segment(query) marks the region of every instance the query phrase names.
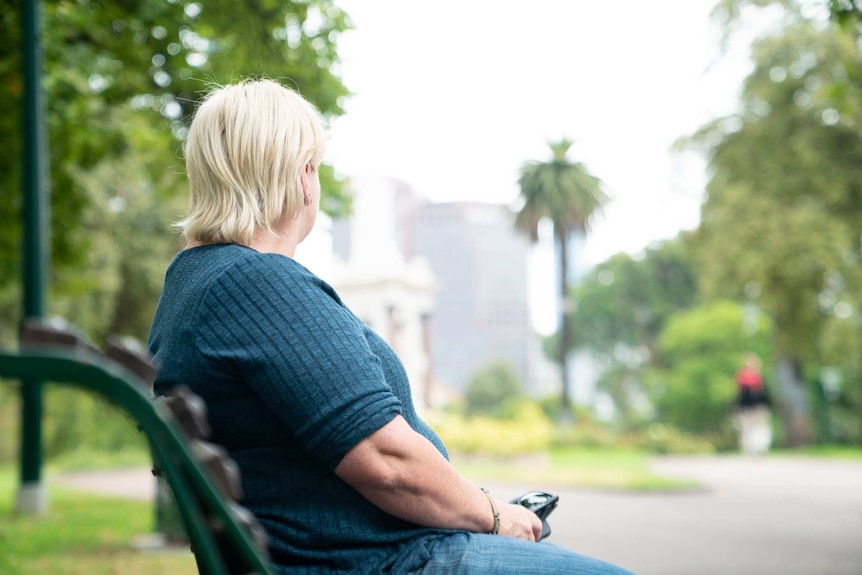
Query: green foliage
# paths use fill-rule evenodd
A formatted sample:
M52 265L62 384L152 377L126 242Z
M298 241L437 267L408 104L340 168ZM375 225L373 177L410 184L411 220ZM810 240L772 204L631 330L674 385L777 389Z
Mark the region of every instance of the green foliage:
M862 135L823 100L818 90L834 73L834 62L853 56L862 61L855 46L830 29L815 29L813 25L801 25L777 37L762 39L754 48L756 68L745 84L742 115L718 121L702 129L694 140L708 146L710 165L714 174L709 183L697 243L702 283L708 295L753 299L775 319L780 352L804 358L814 349L823 320L833 309L822 309L817 299L837 282L846 288L859 286L858 238L862 232L862 173L857 169L862 152Z
M141 335L143 318L152 307L153 285L160 282L150 264L177 244L172 233L146 227L157 216L165 227L179 215L175 202L182 188L177 152L196 102L212 83L228 83L244 77L267 75L294 86L329 118L342 114L342 101L349 93L338 76L338 35L349 27L348 16L329 0L294 1L250 0L239 5L235 0L146 0L142 2L48 0L40 2L45 65L44 86L50 154L51 283L56 292L74 298L87 294L93 314L115 314L114 318L87 319L79 323L96 326L96 333L115 326ZM0 120L0 188L11 192L0 195L0 316L15 326L19 312L15 295L21 255L21 117L23 91L18 4L6 2L0 14L0 106L6 112ZM122 254L101 244L88 225L105 213L105 206L92 206L104 193L90 186L145 189L147 195L127 204L127 235L113 236L112 241L137 237L137 244ZM350 202L330 166L322 171L324 187L323 209L334 214L345 212ZM137 266L144 240L155 246L154 255ZM122 262L120 270L109 262Z
M746 5L785 5L781 27L755 42L752 50L755 66L743 88L741 112L706 125L688 142L706 153L711 175L695 245L701 287L706 296L730 298L751 303L769 315L775 328L775 356L782 365L779 404L789 442L802 443L810 440L811 418L803 376L817 370L826 351L823 338L831 322L855 318L861 303L862 271L858 244L862 231L862 135L858 128L862 115L859 81L862 76L862 58L853 35L825 22L806 20L796 2L725 0L720 4L730 16L728 27L732 28ZM845 357L836 367L843 369L850 361Z
M519 182L523 205L516 218L516 226L530 235L534 242L538 239L537 228L540 221L546 218L551 220L559 238L567 238L571 232L578 231L586 232L592 218L608 199L602 188L602 182L590 173L581 162L573 162L566 158L573 141L565 139L549 144L553 159L549 162L527 161L522 167Z
M145 438L138 430L135 422L124 413L97 397L67 386L55 386L48 384L45 389L43 447L46 460L50 461L55 458L84 447L98 451L119 452L129 448L144 449L147 443Z
M615 426L608 423L596 420L591 414L581 412L577 416L574 424L558 426L555 430L553 444L554 448L601 448L612 449L627 446L619 429Z
M127 151L112 162L106 162L77 176L86 191L86 206L77 232L86 235L90 248L82 255L83 263L74 270L57 270L54 276L60 279L50 295L49 308L52 314L63 317L89 335L94 341L101 343L109 333L129 335L145 341L160 292L167 264L179 248L178 236L172 225L184 210L186 201L181 194L164 195L165 190L177 190L183 187L182 176L176 169L177 159L172 159L173 166L165 166L157 150L166 149L172 139L170 132L154 132L148 128L148 115L140 110L116 111L117 121L125 124L134 136Z
M692 307L697 294L696 279L683 235L674 240L660 243L647 249L642 257L636 258L624 253L618 254L596 266L581 282L571 295L575 307L572 334L572 347L586 348L603 355L621 345L630 348L642 345L651 348L670 314Z
M862 346L862 333L852 317L839 318L831 317L825 323L819 345L818 353L822 368L812 376L820 382L818 398L820 409L820 441L848 443L862 445L862 355L858 354Z
M140 433L133 443L126 444L119 448L106 449L85 444L64 452L50 460L50 472L72 473L77 472L91 472L114 469L152 468L152 452L144 436Z
M825 97L836 110L857 123L862 116L862 69L857 57L851 54L849 58L835 61L835 73L819 86L820 96ZM764 8L782 7L782 15L786 25L797 25L811 18L812 3L805 0L719 0L713 12L715 19L724 29L723 46L727 43L749 7ZM851 43L856 42L862 35L862 4L857 0L827 0L816 4L821 4L828 8L830 20L830 29L845 36L847 41ZM820 17L822 13L818 13L816 25L823 26Z
M675 426L682 432L698 434L711 439L718 447L728 447L733 444L732 414L736 390L733 378L746 352L752 351L764 358L764 365L769 365L772 334L769 319L762 315L754 317L736 302L718 301L678 314L670 319L658 342L659 366L648 373L646 389L655 408L657 421ZM769 386L771 372L767 369L763 372Z
M132 457L136 461L141 461L140 454L148 450L147 441L137 428L135 422L122 412L99 398L71 387L46 384L44 389L43 452L46 461L52 463L59 458L68 458L74 454L91 453L113 454L114 458ZM20 406L17 383L0 379L0 465L17 461L20 438L19 418Z
M559 422L561 419L562 406L561 399L557 394L540 398L536 401L543 413L549 420ZM588 407L580 406L573 406L572 413L576 421L580 421L584 418L592 418L592 412Z
M651 246L638 258L625 254L618 254L595 267L570 294L573 311L571 344L573 348L588 349L603 370L597 387L611 397L621 421L632 427L647 415L642 400L641 382L644 368L653 363L656 341L667 320L673 313L690 308L697 299L697 281L689 252L687 234L682 234L675 239ZM558 336L554 336L551 345L557 345Z
M506 360L500 359L492 362L479 369L469 382L465 395L467 415L506 416L505 409L507 402L517 401L523 393L523 386L513 366Z
M682 431L674 425L664 423L650 422L633 429L624 429L617 425L597 420L586 413L577 418L575 424L558 427L555 431L553 446L558 449L590 449L615 451L624 450L635 450L645 453L668 454L707 454L716 452L716 448L710 439L699 435Z

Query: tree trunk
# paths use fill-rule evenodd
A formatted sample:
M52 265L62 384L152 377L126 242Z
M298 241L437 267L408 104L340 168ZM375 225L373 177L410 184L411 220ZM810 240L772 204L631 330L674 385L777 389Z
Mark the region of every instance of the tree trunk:
M812 423L810 411L808 394L805 383L802 377L802 362L796 355L787 355L779 357L776 367L776 397L775 408L784 425L786 446L795 447L810 444L812 440Z
M560 314L560 332L558 356L561 373L561 421L570 421L573 417L571 406L568 362L571 307L568 297L568 247L567 243L568 235L567 230L561 229L557 230L557 238L560 246L559 250L560 258L559 264Z

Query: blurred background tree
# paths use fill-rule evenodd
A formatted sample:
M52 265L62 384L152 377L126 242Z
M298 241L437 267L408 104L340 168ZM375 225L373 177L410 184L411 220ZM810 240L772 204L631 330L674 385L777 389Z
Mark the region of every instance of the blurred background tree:
M61 315L99 345L110 332L146 339L167 264L180 246L172 224L185 210L185 184L181 150L191 112L210 87L252 76L268 76L297 89L329 120L343 113L342 102L350 94L339 77L338 38L350 25L347 15L330 0L275 1L271 0L143 0L139 2L68 0L40 0L42 45L45 63L43 80L50 151L50 218L51 234L48 315ZM0 0L0 155L0 343L14 343L21 314L21 124L23 84L20 53L20 2ZM49 387L46 397L46 456L53 457L78 446L85 437L96 446L115 448L138 436L133 426L96 400ZM12 455L17 434L17 396L12 388L0 385L0 461ZM333 216L350 209L350 200L331 166L322 167L323 210Z
M701 282L705 295L731 297L752 303L770 315L775 327L776 376L779 406L790 445L811 442L813 430L806 370L807 362L819 363L819 343L826 317L843 314L842 309L858 298L860 277L859 258L862 200L862 137L857 124L833 107L831 90L826 89L840 64L861 56L852 38L821 22L794 19L779 34L761 38L753 47L755 68L744 84L741 113L705 125L690 141L706 153L711 174L696 241Z
M727 449L735 446L736 440L732 425L736 394L734 376L746 352L756 352L767 367L764 376L768 386L774 381L771 369L772 331L769 318L762 314L752 314L736 301L717 300L677 314L670 318L657 343L657 360L645 378L648 395L655 408L655 419L674 425L681 430L709 439L716 447Z
M574 309L571 340L573 347L587 350L604 371L597 386L610 397L624 425L636 425L646 414L642 412L643 402L639 400L644 392L641 385L643 370L655 362L657 340L672 313L692 307L697 299L696 276L688 255L684 235L674 240L660 243L645 250L643 257L635 258L627 254L618 254L593 268L570 294Z
M184 186L180 148L191 112L208 87L250 76L268 75L295 87L329 118L342 114L342 99L349 94L338 75L337 35L349 27L348 16L329 0L275 2L271 0L201 0L145 0L141 2L42 0L42 35L45 58L44 86L50 147L51 262L49 314L61 313L96 337L112 329L145 338L147 325L141 319L151 307L161 279L152 277L152 265L178 246L168 223L183 211L175 203ZM20 122L22 86L18 2L3 0L0 15L0 106L6 112L0 122L0 189L20 190ZM20 266L20 193L0 194L0 318L6 326L17 326ZM349 208L349 200L330 167L323 171L325 196L323 210L337 214ZM77 304L84 293L89 303Z
M769 16L770 24L752 46L753 70L744 83L739 112L712 122L677 143L678 151L696 151L707 159L708 181L698 229L649 248L635 258L621 253L598 265L567 293L573 314L568 346L591 352L602 372L596 388L613 401L617 422L634 429L649 420L670 424L683 431L706 437L723 448L732 447L728 428L733 399L733 375L745 351L754 350L766 360L767 382L774 390L781 438L790 446L819 441L862 442L862 405L860 265L862 230L862 59L857 42L862 33L862 9L857 2L798 2L794 0L719 0L713 14L727 40L751 15ZM558 332L546 342L555 351L565 333Z

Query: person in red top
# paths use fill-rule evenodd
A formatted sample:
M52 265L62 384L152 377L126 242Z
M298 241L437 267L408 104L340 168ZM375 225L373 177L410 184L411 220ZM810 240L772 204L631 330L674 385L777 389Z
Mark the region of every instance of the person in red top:
M756 354L750 353L744 357L743 366L736 372L735 377L737 389L737 426L739 433L740 449L744 454L760 455L765 453L769 450L772 440L770 402L762 374L760 358Z

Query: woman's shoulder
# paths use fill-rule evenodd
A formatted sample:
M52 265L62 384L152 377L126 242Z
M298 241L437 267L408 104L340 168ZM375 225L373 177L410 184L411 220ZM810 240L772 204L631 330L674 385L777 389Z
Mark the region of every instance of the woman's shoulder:
M307 296L312 293L333 298L340 303L341 299L331 286L306 267L294 259L281 254L262 252L244 246L233 244L215 244L191 249L196 250L206 247L210 248L208 252L200 252L196 257L212 262L213 267L209 270L217 284L247 285L254 291L265 291L276 290L284 295L288 292L303 293Z
M185 294L196 293L201 300L238 301L249 298L282 303L288 300L307 302L329 301L343 307L342 299L333 288L300 263L284 255L259 252L251 248L235 244L207 244L189 248L177 255L168 272L169 283Z

